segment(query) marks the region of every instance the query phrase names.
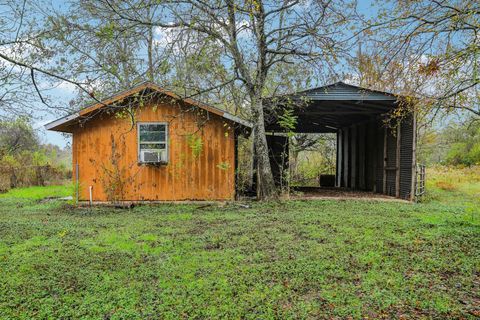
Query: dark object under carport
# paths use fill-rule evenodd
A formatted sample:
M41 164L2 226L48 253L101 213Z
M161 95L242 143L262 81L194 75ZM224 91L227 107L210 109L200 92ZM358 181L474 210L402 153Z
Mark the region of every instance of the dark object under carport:
M335 187L335 175L333 175L321 174L319 177L319 185L322 187Z
M278 120L286 108L293 108L297 121L295 133L337 133L337 160L334 186L338 187L375 192L410 200L414 200L415 194L416 160L416 120L414 111L403 112L401 119L394 123L390 120L392 111L399 109L401 97L388 93L359 87L339 82L334 84L308 90L271 100L266 110L266 130L273 135L278 135L284 131ZM270 161L275 173L286 170L287 161L283 161L283 168L278 168L278 161ZM275 152L271 147L271 160L276 159ZM277 182L280 176L275 176Z

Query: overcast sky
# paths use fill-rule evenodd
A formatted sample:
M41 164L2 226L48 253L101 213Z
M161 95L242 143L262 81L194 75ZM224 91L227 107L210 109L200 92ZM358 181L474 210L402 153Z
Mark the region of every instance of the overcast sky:
M64 147L72 141L69 135L62 135L61 133L50 131L44 130L44 125L52 121L65 116L65 112L59 112L51 111L53 112L38 111L35 117L34 127L37 129L40 137L44 143L49 143L57 145ZM67 83L61 83L55 88L49 90L51 95L52 99L56 100L58 104L64 103L67 105L75 96L75 86Z

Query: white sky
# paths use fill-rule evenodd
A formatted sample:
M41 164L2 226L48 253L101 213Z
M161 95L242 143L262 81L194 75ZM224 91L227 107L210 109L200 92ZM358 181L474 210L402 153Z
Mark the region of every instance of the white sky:
M36 111L33 117L35 121L34 125L35 129L38 129L38 133L43 143L49 143L64 147L71 142L71 136L43 129L45 124L62 117L65 116L65 111L60 111L56 112ZM66 82L64 83L60 83L50 90L47 91L55 105L67 105L75 96L75 86ZM158 27L155 31L156 40L156 44L160 46L167 46L172 37L171 32L176 32L173 30L165 31ZM358 3L359 7L359 10L368 15L373 15L376 9L371 0L363 0ZM64 5L63 1L57 0L53 0L53 3L61 10L68 10L65 8L60 8ZM52 86L48 84L40 83L39 85L42 89L46 89ZM44 109L39 101L38 103L39 107L38 110ZM311 0L304 0L307 3Z
M37 111L35 115L34 129L37 129L38 134L43 143L49 143L64 147L71 143L71 136L57 132L45 130L44 125L66 115L63 111L56 112L54 111L49 112L41 111ZM68 83L61 83L49 91L49 94L56 104L68 104L75 96L75 86Z

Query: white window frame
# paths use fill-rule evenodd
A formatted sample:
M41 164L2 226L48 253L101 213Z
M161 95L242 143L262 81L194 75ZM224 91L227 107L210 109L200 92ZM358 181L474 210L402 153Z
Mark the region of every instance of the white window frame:
M167 164L169 161L169 127L167 122L137 122L137 160L139 164L153 164L148 162L143 162L141 159L141 153L140 144L141 146L140 137L140 126L143 125L164 125L165 127L165 140L164 145L165 143L166 157L166 161L164 162L159 162L162 164ZM163 143L161 142L141 142L144 143Z

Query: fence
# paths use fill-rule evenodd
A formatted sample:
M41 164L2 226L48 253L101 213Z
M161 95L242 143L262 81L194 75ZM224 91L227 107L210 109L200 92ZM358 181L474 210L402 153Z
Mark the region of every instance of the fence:
M420 200L424 195L426 190L425 186L426 174L426 166L423 164L417 164L416 173L416 180L415 197L416 201Z

